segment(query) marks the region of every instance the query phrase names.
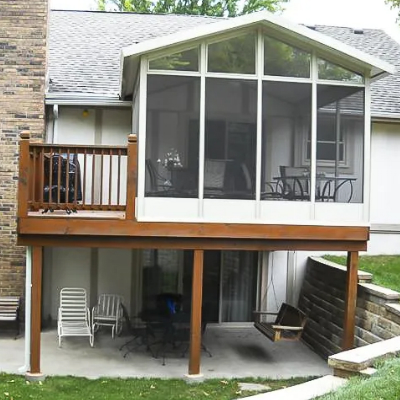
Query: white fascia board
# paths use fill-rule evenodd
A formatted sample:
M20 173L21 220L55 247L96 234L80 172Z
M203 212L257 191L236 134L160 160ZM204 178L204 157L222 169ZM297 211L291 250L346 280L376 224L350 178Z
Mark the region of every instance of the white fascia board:
M133 102L129 101L121 101L118 97L104 96L98 96L87 94L65 93L47 93L45 97L45 105L53 105L55 104L59 105L78 106L106 106L131 107Z
M121 65L123 65L123 59L133 56L139 57L141 55L157 50L184 43L193 40L197 40L220 33L238 29L248 26L261 23L273 28L279 31L298 36L312 45L326 51L330 51L347 58L365 68L371 70L371 78L384 73L392 74L396 72L395 67L388 63L345 44L328 36L308 28L306 26L300 25L266 11L263 11L204 25L185 31L183 31L149 40L122 48L121 53Z
M398 124L400 123L400 113L376 113L372 112L371 117L372 122L379 123L379 122L390 123L392 122Z

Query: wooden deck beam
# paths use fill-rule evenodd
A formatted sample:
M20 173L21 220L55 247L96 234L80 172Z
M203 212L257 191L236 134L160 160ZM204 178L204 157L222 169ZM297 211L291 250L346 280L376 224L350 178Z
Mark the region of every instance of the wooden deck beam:
M367 241L333 241L311 240L289 240L233 239L191 238L175 238L133 237L77 236L26 235L20 235L18 238L18 245L23 246L41 246L64 247L90 247L95 248L99 247L112 248L139 249L173 249L194 250L198 249L211 250L241 250L264 251L294 250L315 251L365 251L367 248Z
M119 219L84 219L66 215L65 218L36 217L18 218L18 235L34 234L53 235L105 236L109 237L116 236L142 237L205 238L280 240L307 240L330 241L367 241L369 237L369 227L357 226L330 226L296 225L251 224L227 223L187 223L165 222L137 222L133 220Z
M354 348L355 320L356 306L357 296L358 274L358 269L359 255L357 251L352 251L348 252L347 259L347 269L346 292L345 307L344 324L343 341L342 350L348 350Z

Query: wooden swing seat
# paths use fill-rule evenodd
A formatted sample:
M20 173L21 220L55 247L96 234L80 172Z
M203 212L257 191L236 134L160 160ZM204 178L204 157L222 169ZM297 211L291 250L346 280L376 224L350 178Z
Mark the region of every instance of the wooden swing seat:
M296 341L300 339L306 322L306 315L301 310L286 303L283 302L278 313L274 313L261 311L255 311L253 312L255 319L254 326L265 336L274 342L282 340L285 341ZM274 322L265 322L263 317L267 315L275 315L277 316Z

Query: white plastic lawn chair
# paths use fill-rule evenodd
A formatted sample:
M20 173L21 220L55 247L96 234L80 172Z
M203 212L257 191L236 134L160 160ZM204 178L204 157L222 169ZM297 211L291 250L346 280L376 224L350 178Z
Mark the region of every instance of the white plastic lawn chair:
M90 324L90 313L87 304L87 297L86 290L82 288L63 288L60 292L60 304L58 312L58 330L59 346L61 346L61 341L62 337L73 336L88 336L92 348L93 346L93 333Z
M112 338L114 338L116 333L118 335L121 333L123 324L123 311L122 307L123 299L121 296L113 294L101 294L98 299L98 303L92 310L92 322L93 332L96 332L100 326L112 326Z

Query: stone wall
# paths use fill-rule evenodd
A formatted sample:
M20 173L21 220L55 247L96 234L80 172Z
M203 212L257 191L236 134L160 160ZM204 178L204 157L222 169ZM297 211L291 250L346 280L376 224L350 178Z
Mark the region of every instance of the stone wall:
M29 130L34 138L42 139L44 134L44 93L46 69L46 51L48 4L48 0L15 0L11 1L0 1L0 181L0 295L22 295L24 291L25 261L25 248L16 246L16 221L17 199L18 162L18 143L19 133L23 130Z
M319 354L324 357L340 352L343 333L344 307L346 276L346 268L337 264L318 257L309 257L306 274L299 301L299 308L307 314L308 318L303 336L303 340ZM360 271L357 278L359 278L356 317L356 334L355 341L356 347L374 343L400 335L400 293L370 283L373 275Z

